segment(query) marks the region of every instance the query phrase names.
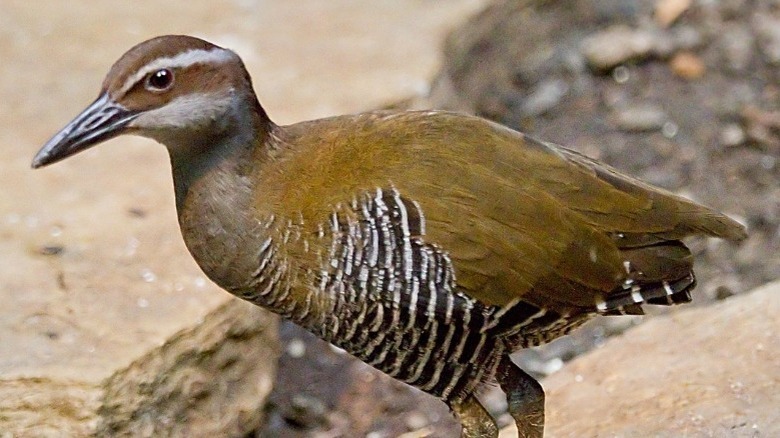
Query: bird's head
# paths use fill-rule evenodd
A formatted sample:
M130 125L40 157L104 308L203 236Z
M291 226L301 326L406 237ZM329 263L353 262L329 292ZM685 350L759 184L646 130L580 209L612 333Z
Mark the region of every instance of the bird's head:
M121 134L130 133L152 138L166 145L172 153L187 152L176 149L195 148L206 143L197 139L213 138L238 125L251 128L258 119L265 119L265 114L257 102L249 76L240 58L233 52L195 37L173 35L154 38L139 44L128 51L112 66L104 81L98 98L45 144L34 158L32 166L38 168L58 161Z

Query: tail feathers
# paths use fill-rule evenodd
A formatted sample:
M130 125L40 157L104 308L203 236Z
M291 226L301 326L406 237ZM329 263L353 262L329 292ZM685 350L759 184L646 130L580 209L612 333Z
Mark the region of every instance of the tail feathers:
M664 305L671 305L691 302L690 291L695 287L696 281L693 272L689 272L687 276L674 281L663 281L656 283L649 283L628 285L608 295L604 301L597 304L597 311L603 315L640 315L644 313L641 308L641 304Z
M693 270L693 257L689 249L682 243L678 241L668 241L642 247L624 248L621 251L627 274L628 284L651 285L654 283L662 284L662 281L673 282L685 277Z
M680 292L655 298L651 298L647 300L647 304L658 305L671 305L682 304L687 303L692 301L691 291L695 286L695 278L692 283L684 290Z
M645 313L643 309L640 304L629 304L631 305L621 306L614 309L608 309L603 311L599 310L599 313L604 316L612 316L635 315L644 315Z
M693 271L693 258L689 249L681 241L666 241L639 247L622 248L621 253L625 261L626 277L622 285L604 296L602 301L597 304L597 311L603 315L643 314L642 304L661 305L672 305L691 301L690 291L694 288L696 283Z

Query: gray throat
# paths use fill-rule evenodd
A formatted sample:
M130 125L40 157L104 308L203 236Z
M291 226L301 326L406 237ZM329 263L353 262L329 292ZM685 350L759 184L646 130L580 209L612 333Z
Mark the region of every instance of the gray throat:
M220 286L234 293L245 283L245 276L257 268L257 254L264 238L261 218L253 204L252 161L256 144L252 135L241 135L240 130L235 130L239 135L203 137L186 145L178 144L166 144L170 152L179 223L185 243L194 258L206 275Z
M177 209L180 219L186 203L192 189L204 191L203 196L219 189L223 192L245 192L251 188L244 168L251 159L252 140L236 136L232 137L220 136L218 137L202 137L196 141L189 142L187 146L181 147L169 147ZM201 193L194 196L200 199ZM220 187L211 187L217 183Z

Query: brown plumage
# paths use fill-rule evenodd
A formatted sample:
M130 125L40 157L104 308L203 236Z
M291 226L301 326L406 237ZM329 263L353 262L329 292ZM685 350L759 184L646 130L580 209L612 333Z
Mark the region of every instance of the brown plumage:
M426 219L426 240L446 249L454 263L459 286L480 301L501 306L518 297L547 302L553 297L564 305L591 306L622 284L628 275L623 263L628 257L641 258L645 253L637 248L649 245L657 253L656 244L698 233L735 240L745 235L742 227L720 213L624 175L607 166L559 146L538 141L485 120L442 112L375 113L299 123L283 129L279 135L286 157L273 163L273 171L261 177L261 201L288 218L302 213L306 224L318 224L334 205L347 202L356 193L391 187L420 203ZM570 297L560 295L559 287L549 290L535 288L543 278L552 283L566 282L587 288Z
M523 436L542 436L544 396L539 384L510 362L509 352L560 336L596 314L641 314L643 304L672 304L689 301L694 282L692 256L680 239L695 234L738 240L746 236L743 226L715 211L622 174L605 165L561 147L539 141L483 119L446 112L374 112L279 126L272 123L258 102L243 64L234 53L191 37L167 35L131 48L111 69L99 98L41 150L32 165L39 168L121 133L130 132L151 137L166 145L170 151L181 230L190 252L209 277L231 293L283 315L391 375L443 399L462 420L465 437L494 436L498 429L474 396L483 384L496 379L508 396L510 410Z

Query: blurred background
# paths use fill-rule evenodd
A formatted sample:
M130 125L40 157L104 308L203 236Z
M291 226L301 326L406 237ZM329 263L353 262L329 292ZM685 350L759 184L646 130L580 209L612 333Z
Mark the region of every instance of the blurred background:
M742 367L751 366L757 381L777 383L778 321L757 317L766 326L730 325L717 301L739 299L743 309L761 306L746 293L780 277L780 81L780 6L774 0L337 0L189 2L113 1L33 2L0 0L0 303L0 430L19 436L144 435L298 437L373 436L456 436L458 428L444 405L349 358L289 324L281 324L219 290L201 275L181 242L175 216L169 166L164 149L145 139L121 138L46 169L32 173L28 164L39 146L95 97L110 65L131 46L156 34L188 33L236 50L246 63L260 99L273 120L282 123L382 107L451 109L485 116L548 141L566 145L650 182L728 213L750 227L750 239L738 246L715 240L692 241L700 286L694 294L695 319L720 321L702 328L702 336L726 333L762 346ZM725 414L702 406L678 414L655 431L686 430L694 436L772 436L780 420L759 406L780 407L775 391L737 378L744 369L724 361L721 366L697 362L735 398L712 397L712 406L729 406ZM544 380L560 401L567 384L599 371L598 361L589 369L586 354L574 368L566 363L594 349L640 356L646 349L617 336L648 318L604 318L548 346L519 353L517 363ZM501 394L484 395L492 412L509 424ZM669 400L668 416L695 397L682 391ZM561 405L551 419L589 416ZM685 321L685 308L672 308L672 321ZM567 433L564 426L555 436L591 436ZM613 429L620 436L637 436L623 429ZM650 350L669 341L660 336Z

